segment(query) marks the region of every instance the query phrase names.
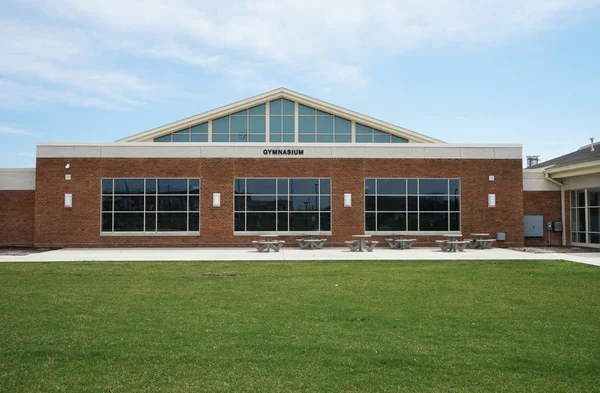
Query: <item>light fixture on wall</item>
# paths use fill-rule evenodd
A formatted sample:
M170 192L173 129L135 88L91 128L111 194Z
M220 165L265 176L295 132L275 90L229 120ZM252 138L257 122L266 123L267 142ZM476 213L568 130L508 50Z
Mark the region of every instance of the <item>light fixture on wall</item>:
M344 207L352 207L352 197L351 193L345 193L344 196Z
M70 163L68 163L65 165L65 169L68 169L66 170L70 169Z
M64 197L64 207L67 208L72 208L72 194L65 194Z
M496 195L494 194L488 194L488 207L493 208L497 207L496 206Z

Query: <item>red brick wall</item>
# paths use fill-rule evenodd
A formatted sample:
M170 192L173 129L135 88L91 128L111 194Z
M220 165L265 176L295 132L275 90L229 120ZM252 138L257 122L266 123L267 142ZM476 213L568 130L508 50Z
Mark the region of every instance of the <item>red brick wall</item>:
M549 245L558 246L562 245L562 232L550 232L550 243L548 243L548 233L545 227L549 221L561 221L561 200L560 191L524 191L524 215L542 215L544 220L544 232L542 238L538 238L528 237L523 240L526 246L540 246ZM565 225L563 230L567 230Z
M238 177L330 177L332 181L332 234L328 244L341 245L354 234L364 233L364 201L363 186L365 177L391 177L436 178L457 177L461 179L462 191L462 231L466 236L473 232L487 232L495 237L496 232L507 232L507 240L499 246L523 245L523 201L521 160L443 159L301 159L295 158L253 159L243 158L167 159L37 158L35 245L43 246L249 246L254 237L233 236L233 178ZM100 179L104 177L200 177L201 184L200 236L191 237L175 236L130 237L100 237ZM63 203L65 193L73 193L73 209L64 209ZM343 193L352 193L353 207L343 208ZM221 193L221 208L212 208L212 196L214 192ZM487 208L488 193L496 193L497 208ZM72 181L64 181L65 163L71 163ZM419 237L419 245L432 245L436 237ZM489 175L495 175L495 182L488 181ZM283 240L294 243L295 236Z
M34 240L34 221L35 199L35 191L31 190L14 191L0 191L0 246L33 246Z

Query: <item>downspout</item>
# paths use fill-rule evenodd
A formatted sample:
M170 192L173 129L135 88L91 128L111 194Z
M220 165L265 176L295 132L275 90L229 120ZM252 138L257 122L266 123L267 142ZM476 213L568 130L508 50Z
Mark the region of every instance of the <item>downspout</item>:
M562 246L566 246L566 233L565 210L565 201L564 188L564 184L550 177L549 173L545 171L544 173L545 179L560 187L561 199L561 220L563 224L562 237Z

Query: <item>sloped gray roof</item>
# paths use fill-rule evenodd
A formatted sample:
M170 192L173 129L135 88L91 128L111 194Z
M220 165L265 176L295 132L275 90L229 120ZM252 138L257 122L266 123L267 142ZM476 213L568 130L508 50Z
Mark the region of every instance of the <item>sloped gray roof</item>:
M529 167L527 169L545 168L550 166L557 167L562 167L567 166L600 160L600 142L594 144L594 151L592 151L590 145L586 145L575 151L540 163Z

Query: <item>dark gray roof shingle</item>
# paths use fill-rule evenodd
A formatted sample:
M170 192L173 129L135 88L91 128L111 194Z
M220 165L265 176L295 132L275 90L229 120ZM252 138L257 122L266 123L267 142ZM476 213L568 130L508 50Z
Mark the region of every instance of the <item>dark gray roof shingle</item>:
M588 162L596 161L600 160L600 142L595 144L594 145L594 151L592 151L590 145L585 146L576 151L572 152L556 158L528 167L528 169L542 168L550 166L558 167L562 167L577 164Z

